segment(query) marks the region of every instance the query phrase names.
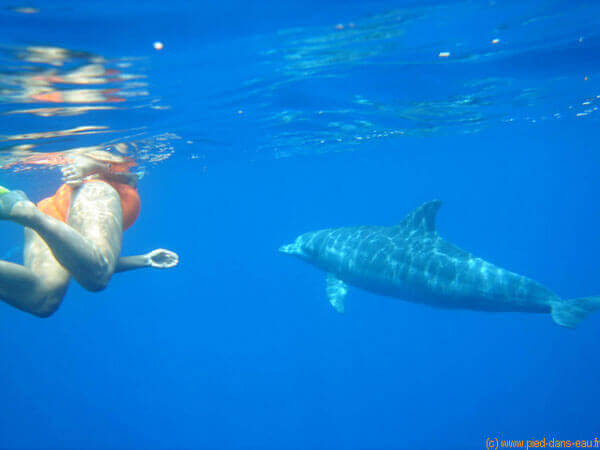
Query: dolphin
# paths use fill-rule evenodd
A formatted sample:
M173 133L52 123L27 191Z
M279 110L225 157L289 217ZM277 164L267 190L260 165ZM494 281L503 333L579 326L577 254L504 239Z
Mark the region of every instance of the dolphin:
M554 322L563 327L574 328L587 314L600 308L600 296L564 300L538 282L494 265L472 254L441 238L436 232L435 219L442 202L437 199L422 205L407 215L400 224L392 226L363 226L326 229L302 234L291 244L280 246L279 251L296 256L327 272L326 293L330 303L336 311L343 313L345 308L344 301L350 285L378 294L442 308L498 312L550 313Z

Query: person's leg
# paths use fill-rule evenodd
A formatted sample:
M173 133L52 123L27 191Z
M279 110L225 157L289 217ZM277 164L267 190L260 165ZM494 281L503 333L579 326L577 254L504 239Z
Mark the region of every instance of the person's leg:
M24 193L14 191L0 195L0 219L11 220L34 230L45 242L58 262L85 288L92 291L97 291L106 287L114 271L121 250L122 230L122 217L120 199L118 194L113 187L103 182L91 182L85 184L75 192L66 224L42 213L27 198Z
M48 317L57 310L67 290L69 279L69 274L56 260L48 247L36 233L29 229L25 229L25 249L24 254L25 266L4 261L0 261L0 299L16 308L40 317Z
M79 253L66 253L65 258L73 255L73 259L67 267L74 278L85 288L92 291L96 291L104 289L115 271L121 252L123 226L120 196L115 189L107 183L98 181L85 183L77 190L72 201L67 224L78 233L90 244L93 251L85 261L86 265L82 264ZM77 250L82 250L79 246Z

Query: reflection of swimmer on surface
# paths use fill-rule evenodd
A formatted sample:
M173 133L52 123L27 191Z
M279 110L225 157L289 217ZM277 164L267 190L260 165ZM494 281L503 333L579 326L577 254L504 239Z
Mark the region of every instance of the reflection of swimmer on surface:
M10 101L27 102L66 103L110 103L123 102L127 99L120 95L122 87L98 89L90 88L69 89L68 85L83 86L97 86L128 82L144 77L140 75L127 74L99 63L93 63L68 70L59 70L54 68L31 73L31 69L24 73L0 72L0 85L7 85L7 89L0 90L0 93ZM137 85L146 85L138 80Z
M48 317L58 309L66 292L70 277L74 278L81 286L90 291L100 291L106 287L114 273L145 267L166 268L174 267L179 261L176 253L159 248L144 255L120 257L123 230L131 226L139 214L140 202L136 188L137 176L129 171L134 161L102 151L93 151L86 154L74 157L69 165L63 166L64 183L54 195L39 202L37 206L21 191L10 191L0 188L0 219L13 221L25 227L24 266L0 260L0 299L17 308L40 317Z
M48 83L54 83L86 85L103 84L122 81L126 75L121 76L119 71L114 69L108 69L100 64L89 64L60 74L53 70L33 76L34 80L44 81ZM127 78L135 78L132 76L127 76Z
M76 106L74 107L63 107L43 108L39 108L16 110L6 112L5 114L30 114L42 117L49 117L58 116L65 117L82 115L90 111L97 111L117 109L115 106Z
M95 126L92 125L88 126L82 126L70 129L44 132L19 134L14 135L2 136L0 134L0 142L6 141L23 140L29 140L44 139L58 137L81 135L90 134L95 134L109 131L106 126Z
M35 102L56 103L107 103L124 102L125 98L115 95L120 92L119 89L105 89L101 90L89 89L51 90L39 88L37 89L30 89L27 93L28 98Z
M87 52L75 51L69 50L64 48L47 46L29 46L17 51L16 57L20 60L41 64L47 64L55 66L61 66L75 59L79 59L88 61L92 63L101 63L105 62L104 58L92 54Z
M18 83L11 80L19 88L13 88L0 90L0 101L12 103L63 103L72 104L95 103L117 103L126 101L120 88L90 89L59 89L55 87L55 83L51 83L47 79L43 79L38 76L32 76L26 75L18 78ZM0 74L0 84L2 84L2 77Z

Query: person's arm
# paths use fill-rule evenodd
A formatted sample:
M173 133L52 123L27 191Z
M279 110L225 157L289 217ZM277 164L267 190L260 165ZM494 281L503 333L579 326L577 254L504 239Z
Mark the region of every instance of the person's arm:
M150 263L147 255L136 255L134 256L130 256L120 257L118 261L115 269L115 273L117 273L146 267L150 267Z
M84 155L78 155L71 158L69 164L64 165L61 169L63 176L62 181L74 189L80 187L86 178L98 174L101 176L108 171L108 165L95 160Z
M137 187L138 178L137 174L124 171L111 171L111 163L98 161L85 155L78 155L70 159L70 163L62 167L63 178L63 182L69 185L73 188L79 187L85 179L96 176L106 180L112 181L123 184L127 184L133 187Z
M115 268L115 273L138 269L141 268L150 267L162 269L174 267L178 264L179 258L177 254L171 251L163 249L155 249L147 254L131 256L120 257Z

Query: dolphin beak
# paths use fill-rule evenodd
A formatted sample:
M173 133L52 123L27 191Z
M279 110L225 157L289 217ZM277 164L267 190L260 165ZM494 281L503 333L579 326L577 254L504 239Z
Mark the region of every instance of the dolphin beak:
M288 245L283 245L279 247L279 252L281 252L287 254L295 254L297 253L295 244L286 244Z

